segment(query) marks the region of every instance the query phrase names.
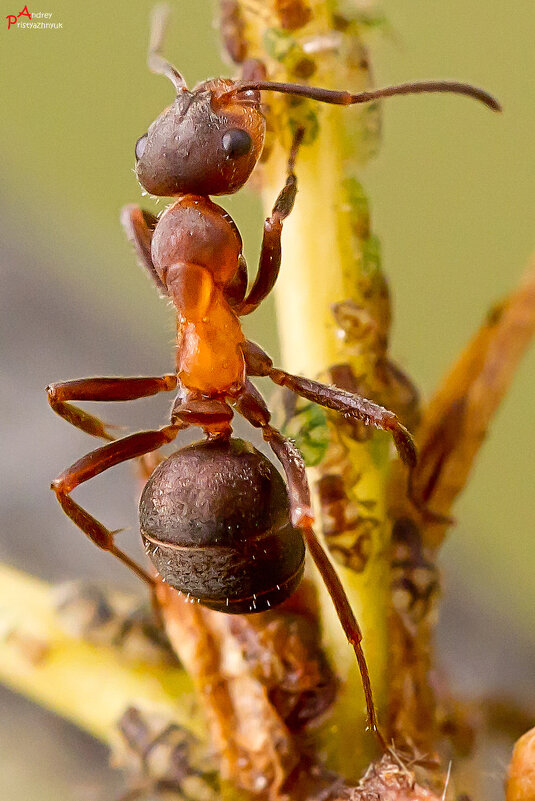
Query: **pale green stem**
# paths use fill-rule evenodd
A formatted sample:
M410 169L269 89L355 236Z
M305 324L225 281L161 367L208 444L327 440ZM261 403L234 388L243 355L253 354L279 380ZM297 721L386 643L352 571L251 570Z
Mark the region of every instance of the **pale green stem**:
M283 363L287 370L315 378L341 362L352 368L354 375L374 388L378 351L387 340L389 319L388 298L376 258L369 258L376 241L370 236L367 204L355 173L373 145L377 120L363 110L326 106L308 101L296 105L272 93L264 94L270 110L267 149L272 151L261 170L262 190L266 215L270 213L273 201L284 184L292 127L305 125L305 141L297 156L298 194L296 204L284 227L282 268L275 292ZM328 449L320 465L308 471L313 491L318 477L331 472L342 478L351 511L369 510L373 520L364 569L360 573L336 565L364 635L364 647L380 718L385 722L387 697L389 570L388 549L390 534L385 498L390 464L388 439L379 432L363 444L342 432L339 419L328 417ZM259 58L266 66L270 80L304 82L299 73L307 65L308 82L317 86L359 91L369 85L367 55L361 39L361 25L348 15L358 13L358 7L318 0L295 7L296 16L286 15L277 2L238 1L248 57ZM369 760L373 739L364 733L365 707L359 672L325 590L320 588L323 628L327 652L341 679L335 709L320 737L320 753L327 755L330 766L346 776L356 778ZM348 301L363 321L363 330L374 332L368 341L347 344L337 328L331 305ZM321 512L316 503L317 529L322 530Z
M298 162L299 196L291 216L286 223L283 239L284 260L276 291L276 303L284 369L315 378L336 363L350 363L357 375L370 372L365 355L357 360L349 354L338 334L331 305L351 298L365 307L365 300L358 297L358 258L349 229L352 208L343 195L344 176L338 132L341 109L328 110L321 115L321 133L313 146L303 149ZM390 530L386 516L385 495L389 469L389 443L381 433L365 444L353 442L331 428L331 438L343 440L344 459L354 472L354 492L358 481L358 498L375 501L374 515L382 524L375 530L371 557L362 574L336 564L350 602L364 633L363 646L370 671L375 700L380 716L386 705L388 676L387 613L389 598L389 564L387 552ZM369 755L369 738L363 736L364 702L361 682L352 649L348 646L326 592L321 591L323 626L327 651L342 680L336 706L324 738L332 766L346 776L356 776ZM267 166L264 196L267 210L285 175L285 155L280 153ZM310 468L309 475L313 489L318 475L318 468ZM321 531L321 516L316 506L318 527ZM327 470L324 459L319 471ZM345 733L333 738L333 731ZM336 449L331 457L337 461Z
M19 692L68 719L94 736L108 744L112 741L116 724L127 708L133 705L147 710L160 711L171 720L203 737L203 727L191 712L192 681L181 667L128 662L114 647L95 646L66 634L62 629L55 613L52 589L47 583L0 564L0 681L15 691Z

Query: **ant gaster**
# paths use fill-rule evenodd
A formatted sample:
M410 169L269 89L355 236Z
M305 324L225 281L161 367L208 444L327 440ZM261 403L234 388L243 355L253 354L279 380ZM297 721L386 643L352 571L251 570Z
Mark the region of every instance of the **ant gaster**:
M345 633L354 649L362 677L369 725L384 746L378 725L367 666L361 644L361 632L337 574L313 530L313 515L303 459L296 447L270 424L270 412L248 377L265 376L305 398L351 418L390 432L403 461L412 469L417 455L410 435L393 413L362 397L275 368L271 359L256 345L245 339L239 318L255 310L274 287L281 262L281 231L296 197L295 159L304 131L297 131L289 157L287 179L265 224L258 271L250 290L239 230L229 215L208 196L236 192L246 183L262 152L265 128L260 92L273 91L338 105L351 105L393 95L429 92L456 92L478 99L496 111L500 105L486 92L465 84L437 81L407 84L357 94L265 80L210 79L189 91L181 74L160 54L165 16L161 9L154 17L148 61L151 70L171 78L178 96L137 142L135 149L138 182L152 195L175 197L159 219L135 206L124 208L121 220L141 262L162 294L173 302L177 316L176 371L157 377L79 379L48 386L49 402L56 413L84 432L111 441L77 461L54 480L52 487L64 511L95 544L115 555L153 588L156 580L116 546L114 534L70 497L74 488L120 462L140 457L174 440L179 432L193 425L203 428L207 440L177 451L154 470L143 492L140 509L142 535L148 553L163 580L207 606L231 613L262 611L283 601L295 590L303 571L305 543L327 587ZM178 389L168 426L115 440L101 420L69 403L73 401L125 401ZM288 487L269 460L245 442L231 438L234 409L259 429L283 467Z

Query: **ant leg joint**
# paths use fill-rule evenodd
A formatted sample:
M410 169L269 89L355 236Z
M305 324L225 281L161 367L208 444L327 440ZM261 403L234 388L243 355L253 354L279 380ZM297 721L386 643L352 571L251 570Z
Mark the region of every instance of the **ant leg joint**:
M58 399L57 384L48 384L45 390L47 394L49 403L51 404Z
M177 376L174 372L169 374L163 374L162 378L165 385L165 391L170 391L176 388L177 384Z
M69 490L61 486L61 475L52 484L52 489L55 491L57 499L64 511L77 526L82 527L84 532L90 538L93 543L103 550L110 551L114 551L114 534L117 532L112 532L108 529L85 510L80 507L68 494Z
M178 432L183 428L184 428L184 424L180 423L173 423L169 425L161 428L160 431L165 438L166 442L170 442L174 440Z
M257 344L247 340L242 347L247 369L247 374L255 376L269 376L273 368L273 361Z
M292 509L291 517L293 526L300 529L306 529L311 528L314 524L315 519L311 507L303 507L297 506Z
M236 410L245 417L254 427L263 429L264 439L266 439L265 430L270 428L269 425L271 415L264 400L261 395L251 382L247 380L244 389L236 400Z
M75 482L72 487L66 479L65 473L62 473L53 480L50 486L50 490L54 491L60 501L60 496L64 496L71 492L76 486L77 486Z
M281 386L286 386L286 382L285 380L287 375L284 371L277 368L272 368L269 372L269 377L276 383Z

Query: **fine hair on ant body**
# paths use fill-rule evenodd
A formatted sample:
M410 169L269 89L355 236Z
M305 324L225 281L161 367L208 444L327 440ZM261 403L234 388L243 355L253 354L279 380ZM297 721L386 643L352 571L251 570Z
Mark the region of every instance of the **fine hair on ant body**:
M488 93L463 83L439 81L406 84L354 94L302 85L253 80L212 79L189 91L181 74L160 54L166 13L159 8L154 16L148 58L149 69L172 80L177 97L138 140L135 147L137 180L150 194L175 198L159 218L134 205L124 207L121 220L139 259L161 294L173 302L177 317L176 370L160 377L90 378L55 383L46 388L52 409L75 427L109 442L78 460L53 480L52 487L65 513L99 547L112 553L153 588L157 580L116 546L114 534L70 497L77 486L121 462L141 457L174 440L179 432L191 426L201 426L207 439L172 454L155 469L145 487L140 504L141 533L148 553L162 579L210 608L232 613L261 611L281 603L295 590L303 573L305 543L328 589L345 634L356 654L363 684L369 726L383 747L359 627L337 573L314 532L312 507L303 459L296 446L271 425L269 409L249 378L262 375L308 400L391 433L402 461L412 470L417 456L411 436L393 413L364 397L277 369L267 354L244 337L239 318L254 311L273 289L280 268L282 224L294 205L297 187L294 165L304 132L297 130L289 156L286 182L266 220L257 275L250 288L240 235L234 220L208 196L237 192L247 181L262 152L266 122L261 109L261 91L273 91L338 105L352 105L399 94L450 92L468 95L499 111L499 104ZM74 406L71 401L127 401L177 389L168 426L115 439L100 419ZM257 428L282 465L287 485L269 460L249 444L231 437L234 410Z

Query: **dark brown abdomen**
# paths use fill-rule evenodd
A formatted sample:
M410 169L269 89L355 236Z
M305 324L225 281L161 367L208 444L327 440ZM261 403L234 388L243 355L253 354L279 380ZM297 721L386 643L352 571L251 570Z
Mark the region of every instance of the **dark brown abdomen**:
M292 527L289 520L287 490L282 478L271 462L248 443L238 440L200 442L176 452L156 469L144 489L140 504L141 531L147 552L162 578L174 588L213 609L231 613L257 612L278 605L296 589L303 572L305 548L300 532Z

